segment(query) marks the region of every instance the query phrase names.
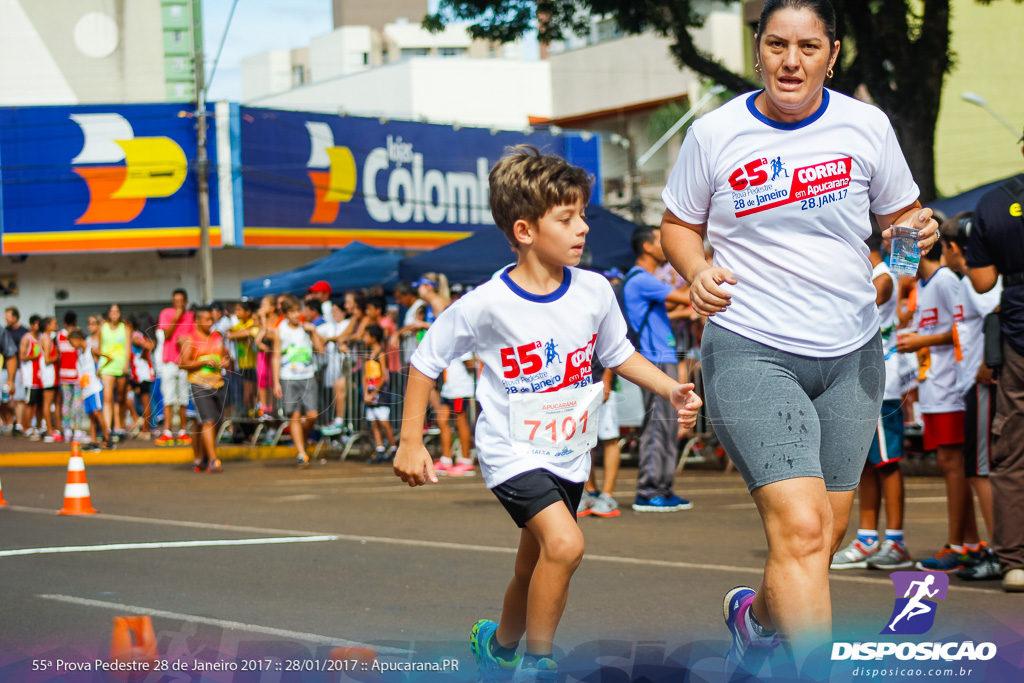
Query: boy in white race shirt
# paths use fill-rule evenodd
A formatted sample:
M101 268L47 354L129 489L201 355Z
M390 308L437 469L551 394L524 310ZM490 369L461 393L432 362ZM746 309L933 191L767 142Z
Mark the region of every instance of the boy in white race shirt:
M948 543L933 556L917 562L915 567L920 570L953 572L972 562L964 544L979 544L973 504L965 476L963 458L964 428L964 403L962 395L956 391L956 374L955 363L960 351L954 346L954 318L960 290L960 281L950 269L941 265L942 245L938 243L922 256L918 271L917 306L911 328L916 331L900 335L896 346L901 353L916 352L918 357L919 404L924 420L923 446L925 450L936 450L938 464L943 473L946 487L948 523Z
M567 597L569 582L583 555L583 537L574 517L590 467L589 453L597 438L597 412L604 394L601 383L592 383L593 354L617 373L672 402L683 425L693 427L700 402L691 384L678 384L637 353L626 337L626 326L610 286L601 275L574 268L582 256L587 230L583 212L590 195L590 179L585 171L528 146L518 146L498 162L490 172L490 207L495 220L517 252L517 263L453 304L436 319L412 358L395 473L412 487L438 481L430 457L422 442L424 418L433 381L455 359L474 352L485 366L476 395L482 407L475 434L481 469L487 484L522 531L514 575L506 590L500 622L480 620L471 628L470 645L482 680L557 681L557 664L552 660L553 640ZM525 633L526 649L521 657L515 652Z

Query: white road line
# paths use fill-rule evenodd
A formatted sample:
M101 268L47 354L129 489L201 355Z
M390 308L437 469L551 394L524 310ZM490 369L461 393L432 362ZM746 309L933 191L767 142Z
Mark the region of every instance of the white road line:
M275 538L207 540L159 542L125 543L77 546L48 547L0 550L0 557L53 554L130 550L228 546L265 545L318 542L339 540L338 536L326 535L324 536L310 536Z
M515 555L518 548L397 538L338 534L332 537L340 541L414 547ZM755 575L762 575L763 569L759 567L751 567L666 561L643 558L597 555L589 554L584 557L589 561L708 571L719 571ZM218 524L154 519L99 514L89 516L88 519L107 518L141 523L198 528L241 530L245 529L254 532L290 534L298 536L316 536L313 532L286 530L269 530L250 527L234 527ZM833 581L892 586L887 576L876 579L868 577L837 575L833 573L829 575ZM52 515L52 510L7 506L6 510L16 511L43 512ZM990 590L958 585L957 591L993 594Z
M113 610L135 615L143 615L214 626L226 629L247 631L321 645L352 647L368 647L374 649L378 654L395 655L409 655L411 651L387 647L379 647L364 643L322 635L275 628L258 625L153 609L140 606L94 600L57 594L38 594L37 598L84 606Z

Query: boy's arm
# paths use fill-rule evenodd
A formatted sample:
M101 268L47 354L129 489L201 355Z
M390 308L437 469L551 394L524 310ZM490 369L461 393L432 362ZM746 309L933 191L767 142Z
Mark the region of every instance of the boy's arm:
M678 422L691 429L695 424L698 411L702 404L701 400L693 391L694 387L693 383L681 384L668 376L638 352L634 352L627 360L617 367L611 368L615 373L641 387L655 393L672 404L679 414Z
M315 326L308 322L304 324L305 331L309 334L315 351L320 354L325 354L325 346L324 341L318 332Z
M271 364L272 368L273 386L274 395L279 399L283 397L283 393L280 380L281 358L280 336L277 334L273 334L273 361Z
M198 362L195 356L194 349L192 341L189 337L185 337L182 341L180 356L179 368L186 371L192 371L198 369L202 364Z
M430 394L435 382L413 366L410 369L404 401L404 408L399 443L393 467L395 474L412 487L426 484L428 480L436 484L438 480L434 471L431 457L423 443L423 427Z

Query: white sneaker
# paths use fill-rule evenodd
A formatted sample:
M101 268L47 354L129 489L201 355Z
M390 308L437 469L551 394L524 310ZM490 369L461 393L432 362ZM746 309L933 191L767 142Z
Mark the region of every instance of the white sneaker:
M880 546L877 541L868 547L855 538L854 541L845 548L836 553L830 568L839 570L844 569L851 569L855 568L864 569L868 567L868 559L878 552Z

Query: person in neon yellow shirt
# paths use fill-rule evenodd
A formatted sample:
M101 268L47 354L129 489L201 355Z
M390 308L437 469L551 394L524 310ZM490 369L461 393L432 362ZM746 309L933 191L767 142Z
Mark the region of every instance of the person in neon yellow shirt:
M131 327L122 320L120 306L112 303L108 312L107 319L101 324L99 334L99 346L101 362L98 372L104 387L103 395L104 399L103 408L104 418L118 439L123 435L122 415L127 404L127 375L130 364L130 347Z

